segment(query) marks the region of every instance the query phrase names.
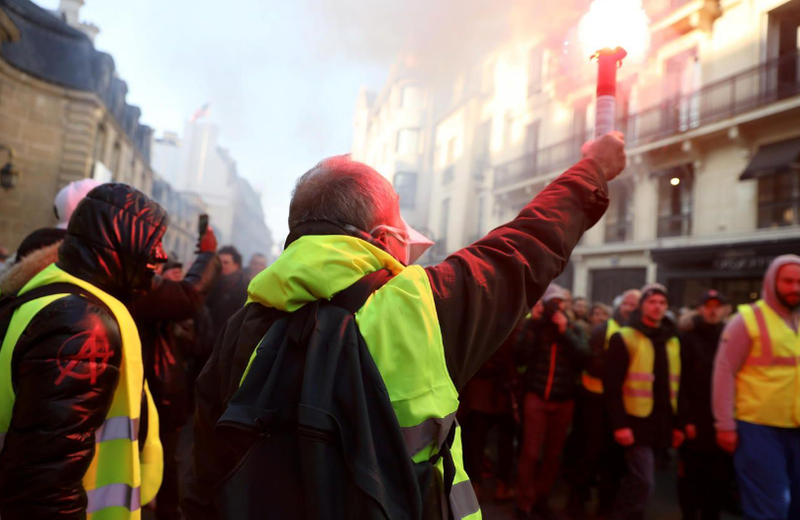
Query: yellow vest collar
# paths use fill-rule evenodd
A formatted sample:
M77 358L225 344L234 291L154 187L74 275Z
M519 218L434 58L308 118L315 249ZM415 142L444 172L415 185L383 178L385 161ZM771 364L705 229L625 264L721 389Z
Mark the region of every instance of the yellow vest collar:
M253 302L286 312L293 312L307 303L322 299L328 300L366 275L383 268L389 269L393 275L399 274L405 267L387 252L363 240L345 235L310 235L302 237L291 244L276 261L252 280L248 288L248 303Z

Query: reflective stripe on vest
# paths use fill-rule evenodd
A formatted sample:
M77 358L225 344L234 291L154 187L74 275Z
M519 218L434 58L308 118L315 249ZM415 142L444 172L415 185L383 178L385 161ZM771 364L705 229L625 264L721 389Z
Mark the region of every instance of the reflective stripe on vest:
M458 519L467 518L480 512L480 506L470 481L463 481L454 485L451 490L450 505L453 512L453 517Z
M411 266L404 269L374 294L356 314L357 324L387 388L393 406L414 462L422 462L434 455L453 422L459 405L457 392L446 367L443 342L428 274L420 266ZM451 451L456 469L456 473L448 502L455 519L468 518L472 520L481 517L474 491L464 468L460 427L456 425L456 434ZM440 459L436 465L439 474L443 475L443 463Z
M122 343L122 356L119 378L106 419L95 433L95 453L83 478L83 485L88 497L87 520L138 520L141 516L140 507L146 495L151 500L160 485L163 468L160 442L158 438L158 417L146 384L142 384L144 379L138 330L126 307L116 299L85 281L69 275L53 264L35 276L19 293L23 294L34 288L60 282L67 282L79 286L99 299L109 308L119 326ZM11 424L15 397L11 381L11 361L18 339L38 312L54 301L69 295L63 294L43 297L24 304L14 311L0 351L0 433L4 441ZM144 450L139 450L138 435L143 392L146 396L148 408L148 430ZM145 466L145 458L151 461Z
M629 365L622 391L625 408L627 413L636 417L647 418L652 412L654 400L653 388L655 380L654 370L655 360L655 352L651 340L639 331L631 327L623 327L620 331L629 355ZM677 413L677 402L680 380L680 346L677 338L670 338L666 343L669 374L670 400L673 412Z
M125 484L109 484L86 492L88 504L86 510L88 514L96 513L106 508L119 507L125 508L129 511L135 511L141 509L140 487L133 488Z
M779 315L761 299L756 304L739 306L739 310L751 340L750 355L736 377L736 419L769 426L787 428L797 428L800 424L800 334L791 329Z
M96 442L104 442L119 439L127 439L133 441L138 441L139 418L132 419L128 417L112 417L107 419L101 427L95 433Z
M596 394L603 394L603 385L602 380L589 374L588 371L584 371L582 375L582 383L585 389ZM604 351L608 350L611 337L621 329L620 325L615 319L611 318L607 322L606 332L604 346Z
M435 443L439 446L443 444L451 428L455 422L456 414L453 413L442 419L436 418L431 418L416 426L401 428L407 450L411 454L415 454Z

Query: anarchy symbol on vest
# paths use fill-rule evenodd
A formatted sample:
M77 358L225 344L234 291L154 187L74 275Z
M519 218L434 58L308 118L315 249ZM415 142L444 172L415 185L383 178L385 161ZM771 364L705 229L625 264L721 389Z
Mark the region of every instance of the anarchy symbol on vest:
M108 339L102 334L98 334L93 331L84 331L69 338L59 349L57 360L60 374L55 383L59 385L68 377L80 380L90 380L91 384L95 384L99 376L106 371L108 361L112 354L109 348ZM80 351L74 355L67 355L65 359L61 357L63 349L73 341L83 341Z

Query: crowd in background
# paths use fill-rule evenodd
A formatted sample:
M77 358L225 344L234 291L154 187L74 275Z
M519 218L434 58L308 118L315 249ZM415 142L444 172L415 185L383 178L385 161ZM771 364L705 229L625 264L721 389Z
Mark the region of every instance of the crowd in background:
M628 366L624 350L609 345L612 336L624 325L641 326L641 290L632 288L616 298L613 307L581 297L573 298L569 290L553 285L488 363L472 379L463 393L460 417L464 430L467 466L480 500L515 501L520 518L637 518L624 502L637 499L645 505L652 495L652 481L641 496L636 496L637 478L626 476L626 449L613 432L627 422L625 411L609 404L602 382L615 376L621 381ZM712 366L725 322L734 311L723 294L709 289L694 308L682 308L676 316L664 307L660 341L680 337L682 365L680 407L674 418L668 407L659 411L664 427L642 420L635 426L636 444L647 444L658 467L674 468L680 506L685 519L716 519L724 509L734 514L740 513L731 455L717 445L711 402ZM566 486L567 502L563 511L555 511L552 489L561 476ZM645 288L649 296L667 294L659 285ZM673 431L685 431L686 441L673 437ZM672 448L679 448L677 465Z
M785 489L800 487L800 439L793 425L800 419L796 382L797 310L800 306L800 258L789 255L779 258L765 275L762 301L735 311L723 294L709 289L694 308L670 312L668 290L657 283L623 292L610 306L573 295L554 283L463 389L458 416L463 429L464 463L477 496L483 501L513 501L519 518L583 520L587 518L643 519L655 492L656 468L674 468L678 498L684 519L718 520L723 512L765 510L775 518L794 518L800 503L791 503ZM199 239L197 256L190 265L155 248L156 276L126 302L141 339L144 376L160 419L158 428L164 451L163 481L154 504L156 519L181 520L179 442L194 407L193 387L227 321L246 304L248 283L268 266L265 255L254 255L245 269L240 253L232 246L219 247L211 227ZM116 274L108 266L122 257L126 247L161 236L167 215L149 201L141 202L148 209L131 218L146 218L153 232L138 234L136 221L116 237L97 235L92 218L114 220L126 211L114 197L144 197L119 184L101 188L91 180L65 186L54 202L59 225L32 232L0 269L0 295L15 295L45 270L73 263L72 270L98 268L85 276L110 291L126 277L124 261ZM70 218L91 190L95 215ZM561 477L565 485L566 507L554 507L554 488ZM92 248L83 250L79 238L91 237ZM71 373L62 366L56 386ZM765 391L764 378L781 384ZM25 493L7 482L6 491Z

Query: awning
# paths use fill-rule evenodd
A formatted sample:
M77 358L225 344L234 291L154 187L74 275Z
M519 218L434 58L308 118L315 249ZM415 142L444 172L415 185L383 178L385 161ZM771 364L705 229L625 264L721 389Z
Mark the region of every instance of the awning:
M800 167L798 160L800 157L800 138L796 138L788 140L761 146L750 162L748 166L740 176L740 180L745 180L758 178L774 174L779 171L792 167Z

